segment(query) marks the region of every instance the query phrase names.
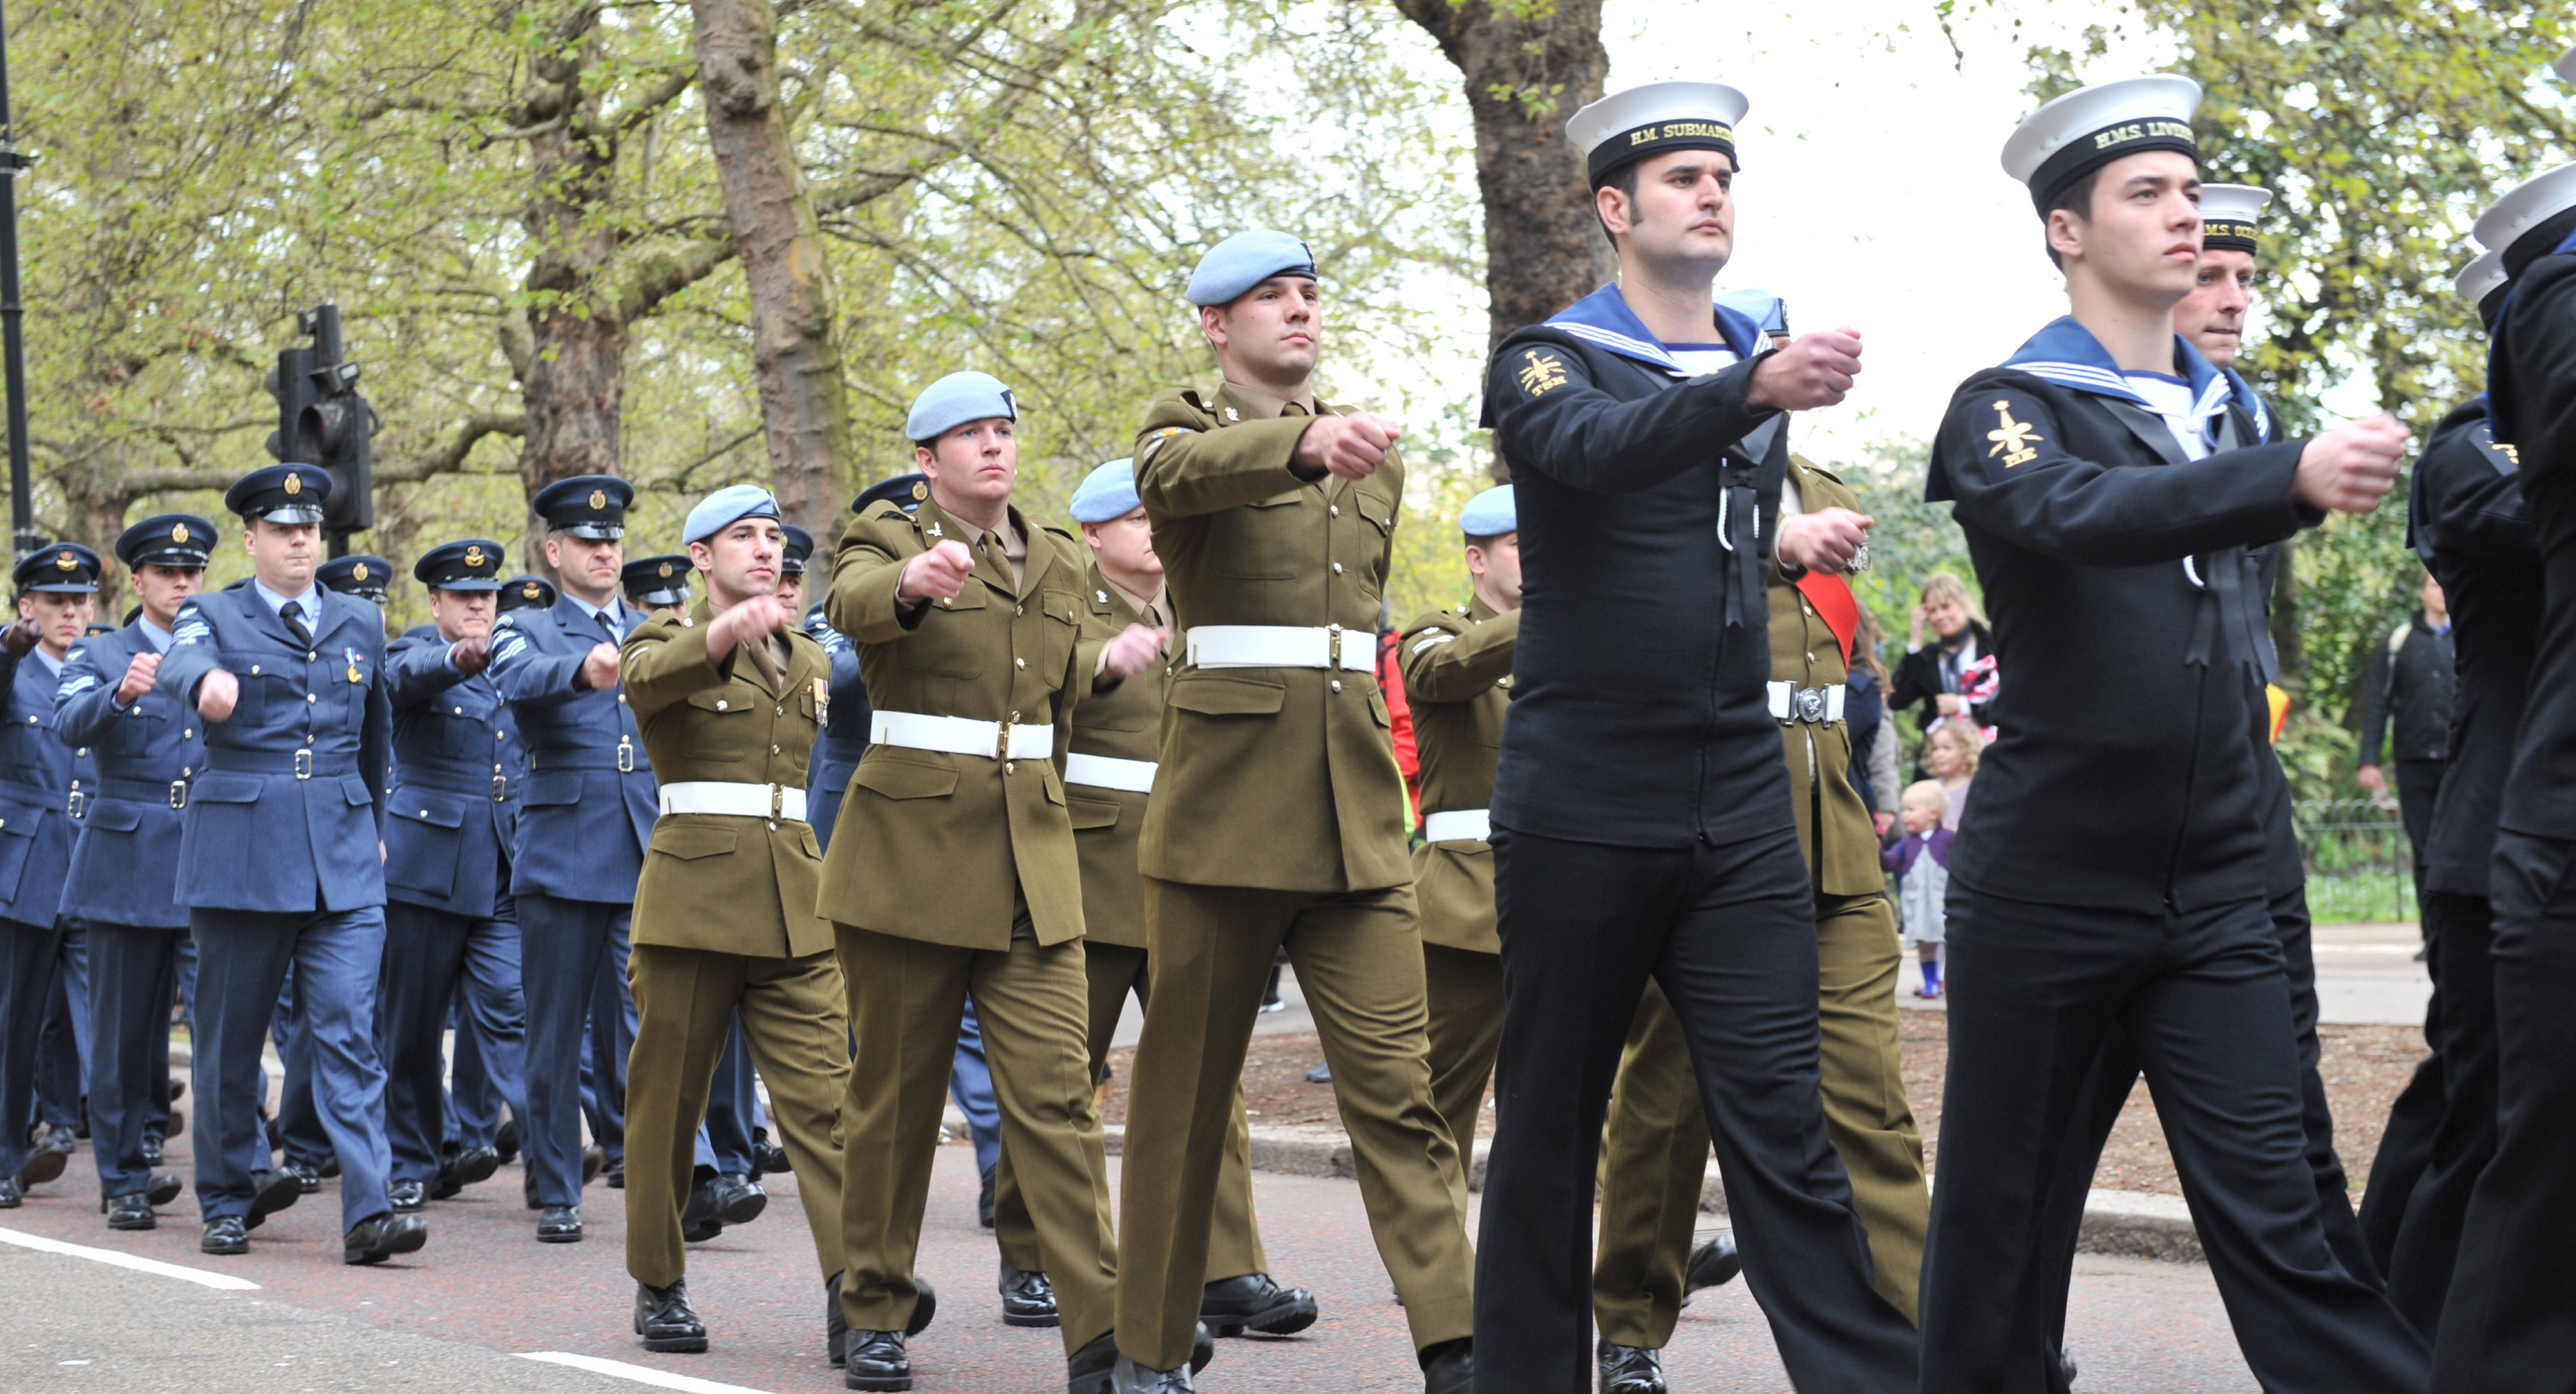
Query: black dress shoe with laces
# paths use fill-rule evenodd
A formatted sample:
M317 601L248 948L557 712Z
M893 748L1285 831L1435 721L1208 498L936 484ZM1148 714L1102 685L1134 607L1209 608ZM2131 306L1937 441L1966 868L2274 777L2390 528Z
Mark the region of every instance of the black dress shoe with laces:
M344 1263L351 1265L370 1265L383 1262L392 1256L419 1251L426 1243L426 1223L417 1214L383 1214L363 1221L344 1235Z
M634 1306L633 1326L645 1350L668 1353L703 1353L709 1349L707 1329L690 1305L684 1278L660 1289L639 1281Z
M158 1135L146 1134L142 1140L141 1149L142 1158L147 1166L156 1167L164 1164L166 1157L165 1140Z
M252 1173L254 1194L244 1224L247 1229L256 1229L271 1215L294 1205L305 1191L301 1179L291 1169L281 1168L274 1171Z
M1474 1383L1474 1366L1471 1339L1457 1338L1426 1348L1420 1356L1425 1382L1425 1394L1471 1394Z
M1158 1371L1139 1365L1121 1352L1113 1355L1109 1389L1115 1394L1195 1394L1191 1370L1187 1365L1166 1371Z
M322 1177L318 1165L304 1160L290 1158L281 1165L278 1174L291 1177L297 1182L301 1194L318 1194Z
M144 1192L150 1204L156 1207L172 1204L182 1194L183 1181L176 1173L152 1173Z
M157 1229L157 1219L150 1200L144 1193L136 1192L105 1199L106 1225L110 1230L143 1231Z
M567 1243L580 1242L583 1237L583 1227L578 1206L544 1206L535 1234L540 1243Z
M1287 1335L1307 1329L1318 1319L1318 1307L1313 1294L1303 1289L1282 1289L1268 1274L1254 1273L1209 1283L1204 1289L1200 1317L1217 1337L1232 1337L1248 1331L1266 1335Z
M685 1243L703 1243L719 1236L724 1228L724 1222L719 1214L720 1202L717 1178L709 1174L694 1184L684 1207L682 1218L682 1234Z
M754 1164L752 1178L756 1180L765 1175L785 1175L791 1173L792 1168L785 1149L769 1137L765 1129L755 1128L752 1155Z
M20 1208L23 1204L23 1188L16 1176L0 1176L0 1210Z
M521 1152L520 1129L518 1121L514 1116L504 1120L496 1130L494 1149L501 1163L505 1165L517 1160Z
M896 1331L854 1330L848 1333L844 1372L845 1388L853 1390L898 1392L911 1390L912 1382L904 1334Z
M69 1129L55 1127L48 1129L44 1137L32 1150L16 1178L23 1187L51 1182L62 1175L77 1144L75 1134Z
M454 1158L454 1178L459 1187L479 1184L492 1178L502 1163L497 1149L488 1146L462 1149Z
M1696 1246L1690 1255L1686 1272L1685 1295L1725 1284L1741 1274L1742 1262L1732 1234L1723 1234Z
M247 1226L243 1217L225 1216L205 1222L201 1234L200 1251L210 1255L242 1255L248 1253Z
M1042 1272L1020 1270L1005 1260L1001 1263L999 1284L1003 1323L1008 1326L1028 1328L1056 1328L1061 1323L1056 1295L1047 1276Z
M1667 1385L1660 1363L1660 1352L1656 1349L1615 1344L1605 1340L1598 1345L1599 1388L1602 1394L1667 1394Z
M426 1207L427 1191L424 1183L416 1180L400 1180L390 1184L388 1191L389 1202L396 1213L415 1214Z
M745 1225L757 1219L764 1211L768 1198L764 1189L748 1175L740 1173L723 1173L716 1178L715 1189L716 1216L725 1224L731 1226Z

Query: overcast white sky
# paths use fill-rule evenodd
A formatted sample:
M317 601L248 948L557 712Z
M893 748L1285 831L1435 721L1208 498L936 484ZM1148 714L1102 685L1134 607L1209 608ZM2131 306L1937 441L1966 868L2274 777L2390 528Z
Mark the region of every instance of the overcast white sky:
M1867 442L1894 435L1930 436L1956 384L1975 369L1995 363L2064 308L2061 282L2045 256L2026 191L2000 170L1999 149L2029 106L2024 49L2035 42L2074 47L2084 26L2121 17L2109 0L2053 0L2012 5L2020 23L1986 9L1955 22L1965 61L1956 59L1928 0L1846 0L1838 5L1742 6L1699 0L1609 0L1604 23L1611 91L1649 81L1691 78L1731 82L1748 93L1752 107L1742 126L1737 257L1718 282L1721 289L1758 286L1784 295L1795 331L1849 325L1864 332L1864 375L1845 406L1807 415L1798 426L1802 449L1821 458L1850 458ZM1465 334L1458 363L1427 360L1383 373L1384 385L1417 402L1453 399L1479 375L1485 316L1481 293L1458 309ZM2100 64L2096 77L2155 70L2169 55L2133 45Z

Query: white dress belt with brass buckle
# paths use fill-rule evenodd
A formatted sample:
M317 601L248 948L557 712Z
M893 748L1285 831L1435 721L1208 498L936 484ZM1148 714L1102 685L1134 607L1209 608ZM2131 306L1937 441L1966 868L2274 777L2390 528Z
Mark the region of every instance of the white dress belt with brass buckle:
M1087 755L1077 752L1068 752L1065 779L1066 784L1147 794L1151 791L1157 769L1157 762Z
M1843 721L1847 687L1841 683L1818 688L1801 688L1787 680L1774 680L1767 683L1768 706L1773 719L1784 724L1803 722L1829 725Z
M895 745L913 749L1009 760L1048 760L1053 754L1054 728L1050 725L1009 724L951 716L936 716L876 709L872 712L870 743Z
M1431 843L1462 841L1490 841L1489 809L1473 809L1431 813L1424 816L1423 823L1425 841Z
M807 818L805 789L771 784L702 781L684 781L659 785L659 811L663 814L703 814L805 822Z
M1185 633L1185 661L1202 669L1245 668L1306 668L1374 672L1377 638L1369 631L1332 626L1312 627L1233 625L1194 626Z

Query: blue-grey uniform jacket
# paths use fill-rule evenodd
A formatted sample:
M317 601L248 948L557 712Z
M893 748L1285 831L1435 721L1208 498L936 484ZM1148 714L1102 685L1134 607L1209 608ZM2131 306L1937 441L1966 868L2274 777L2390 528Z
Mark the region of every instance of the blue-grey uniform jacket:
M193 713L200 682L218 666L235 675L240 699L227 720L202 724L208 762L192 781L176 877L193 908L302 914L382 906L385 892L380 850L391 727L381 612L371 602L324 590L310 645L298 641L254 585L192 598L177 615L174 642L158 671L157 686Z
M84 795L97 782L88 758L55 738L55 673L33 649L23 658L12 659L0 650L0 692L5 692L5 712L0 712L0 918L50 929L56 922L77 825L75 787Z
M206 762L198 714L156 687L119 709L115 693L134 657L156 651L140 622L76 644L61 677L55 732L65 746L87 747L96 763L98 780L86 803L62 898L61 913L66 920L140 928L182 929L188 926L188 908L175 894L188 785Z
M448 663L449 643L427 624L410 630L387 649L386 664L394 720L393 767L387 822L385 867L388 899L478 919L506 918L509 867L524 776L524 759L510 711L487 674L463 675Z
M658 788L649 768L640 729L622 690L593 690L576 683L582 665L595 643L617 642L588 611L567 597L547 611L521 610L502 615L495 626L489 677L511 708L529 763L513 859L512 892L612 904L631 903L658 808Z
M816 799L826 800L834 812L847 790L852 775L868 744L871 709L855 646L827 623L819 601L804 615L804 630L821 644L831 659L828 719L812 750L808 770L809 810ZM828 829L828 822L818 817L815 827Z

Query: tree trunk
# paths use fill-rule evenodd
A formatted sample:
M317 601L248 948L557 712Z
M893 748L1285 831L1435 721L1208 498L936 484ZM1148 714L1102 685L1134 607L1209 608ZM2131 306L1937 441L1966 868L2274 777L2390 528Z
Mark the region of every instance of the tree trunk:
M839 465L848 454L849 414L835 330L834 298L815 208L797 161L780 96L776 12L770 0L692 0L700 91L729 221L748 276L755 368L775 489L785 518L819 536L840 505Z
M1462 74L1476 134L1476 157L1483 208L1489 302L1489 347L1520 327L1539 322L1610 279L1616 264L1588 197L1584 152L1573 148L1562 127L1573 112L1602 94L1608 59L1600 39L1601 0L1395 0L1399 10L1430 34Z

